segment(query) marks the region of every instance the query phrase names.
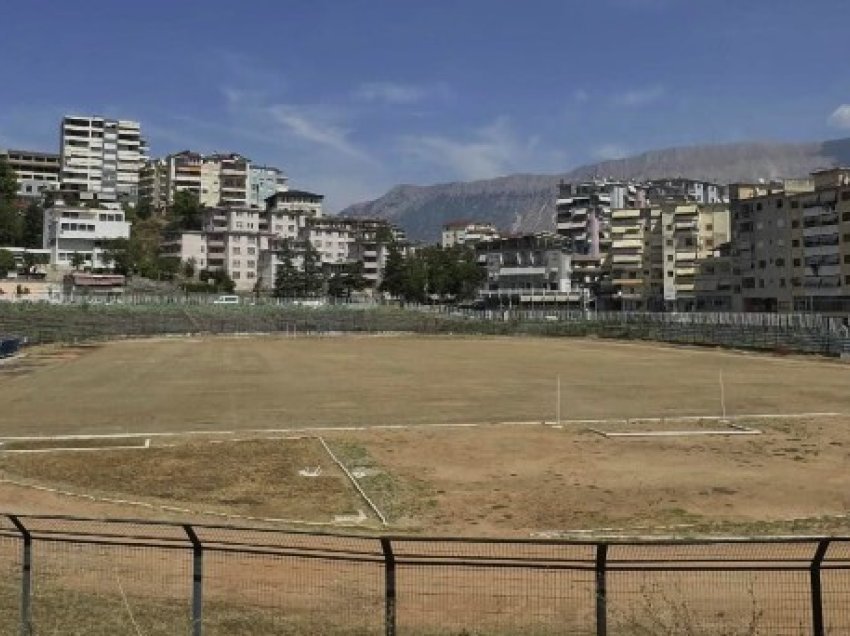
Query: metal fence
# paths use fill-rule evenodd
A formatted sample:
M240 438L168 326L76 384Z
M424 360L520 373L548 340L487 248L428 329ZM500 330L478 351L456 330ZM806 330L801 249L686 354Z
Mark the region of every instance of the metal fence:
M850 330L841 318L807 314L781 314L705 313L701 314L553 311L541 310L477 310L438 306L379 306L354 304L311 307L288 305L141 304L137 305L56 305L32 303L0 303L0 332L26 338L30 343L71 342L117 337L186 334L274 333L381 332L402 332L436 334L527 335L562 337L569 336L590 336L789 352L810 353L829 356L850 355Z
M5 571L0 586L0 632L7 634L180 634L372 634L461 635L486 634L661 635L850 634L850 538L797 538L635 541L494 540L344 535L131 520L99 520L73 517L6 515L0 525L0 562Z

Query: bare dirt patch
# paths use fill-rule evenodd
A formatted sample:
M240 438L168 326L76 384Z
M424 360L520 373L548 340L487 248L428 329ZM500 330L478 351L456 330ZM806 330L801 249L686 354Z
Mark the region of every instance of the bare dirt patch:
M559 429L542 426L507 426L435 430L367 431L344 434L346 440L365 446L377 465L400 480L417 480L429 505L419 508L419 529L440 534L525 536L543 531L566 532L577 530L621 531L634 534L698 534L702 532L731 532L760 533L850 529L849 521L831 516L850 513L850 473L845 469L850 456L850 419L815 419L799 421L748 421L764 430L762 435L750 437L607 439L578 427ZM330 441L343 434L328 435Z
M356 514L363 506L339 469L333 464L315 439L269 439L218 443L207 441L182 443L171 447L156 447L132 453L107 449L97 452L42 454L0 454L0 468L4 476L67 489L73 492L131 499L183 507L196 511L208 510L253 516L328 522L337 514ZM317 477L302 477L298 472L307 467L321 469Z

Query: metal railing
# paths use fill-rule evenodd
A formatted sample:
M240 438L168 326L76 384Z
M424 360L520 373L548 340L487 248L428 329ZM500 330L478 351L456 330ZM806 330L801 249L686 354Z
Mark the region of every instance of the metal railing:
M529 634L622 635L655 634L816 635L850 633L850 537L830 537L686 540L510 540L319 534L266 528L174 523L127 519L97 519L9 514L0 523L0 563L5 575L0 583L0 633L9 634L200 634Z

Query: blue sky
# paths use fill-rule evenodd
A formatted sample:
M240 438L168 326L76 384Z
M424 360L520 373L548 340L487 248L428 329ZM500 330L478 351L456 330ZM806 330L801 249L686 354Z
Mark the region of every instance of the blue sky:
M813 140L850 136L850 1L838 0L287 0L218 1L26 0L3 8L0 107L0 146L54 150L58 144L58 121L64 112L139 119L156 156L186 148L242 152L256 161L284 167L294 186L326 192L330 209L379 195L395 184L465 180L521 172L560 172L581 164L667 146L745 140Z

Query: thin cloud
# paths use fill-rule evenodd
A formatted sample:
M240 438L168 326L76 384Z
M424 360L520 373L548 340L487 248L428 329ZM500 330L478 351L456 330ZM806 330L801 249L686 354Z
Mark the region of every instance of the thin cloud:
M665 96L667 90L662 86L646 87L629 90L621 94L614 97L614 103L619 106L630 107L636 107L648 105L659 100Z
M850 129L850 104L842 104L835 109L835 110L828 118L827 123L834 128L843 129Z
M428 92L425 88L414 85L389 82L367 82L359 86L353 93L355 99L368 102L382 102L390 104L412 104L421 101L427 96Z
M560 164L563 159L562 153L548 153L539 149L539 139L535 137L522 138L514 132L507 118L501 117L491 123L476 130L465 140L436 135L407 135L400 138L398 144L401 153L441 169L447 168L454 177L465 180L486 179L525 169L542 158Z
M255 131L260 131L266 136L269 129L288 139L296 139L361 160L371 160L367 153L350 140L350 131L339 124L340 116L321 106L284 103L267 103L261 92L227 88L222 88L229 109L242 124Z
M586 103L589 99L589 94L586 90L579 88L572 93L572 98L575 103Z
M618 159L628 156L629 152L628 149L621 145L613 143L606 143L608 144L603 144L593 149L591 154L595 159L604 161Z

